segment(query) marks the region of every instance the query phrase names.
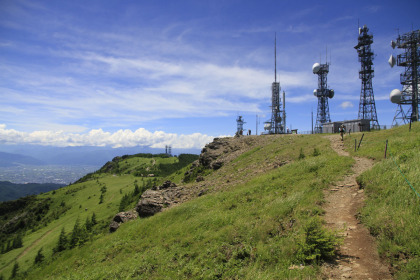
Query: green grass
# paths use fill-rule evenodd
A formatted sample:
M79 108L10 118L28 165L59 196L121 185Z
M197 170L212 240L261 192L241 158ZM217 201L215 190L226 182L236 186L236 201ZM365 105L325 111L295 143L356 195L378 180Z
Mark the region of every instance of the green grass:
M140 187L149 184L158 184L165 179L161 177L149 178L136 177L129 171L141 165L152 169L160 164L178 164L178 158L174 157L169 158L153 157L149 158L135 157L131 157L121 161L118 164L118 169L128 171L121 174L107 173L98 173L92 174L83 182L74 184L57 190L42 194L36 197L44 199L51 198L50 209L42 220L51 220L47 223L37 223L37 230L27 230L23 237L23 247L8 252L0 255L0 274L7 278L10 276L15 261L19 262L19 271L26 271L32 267L37 252L42 248L47 261L51 261L53 254L53 248L56 246L60 232L64 228L67 234L71 232L77 219L84 224L87 217L91 217L94 212L99 223L93 230L91 237L92 240L101 238L103 234L107 234L109 222L118 211L121 199L125 194L133 193L135 180ZM47 218L64 207L69 209L57 219L49 219ZM99 204L101 194L101 190L105 185L106 191L104 194L103 204ZM130 207L134 207L134 202ZM65 206L61 206L63 202Z
M344 141L351 154L371 158L378 162L372 169L362 174L358 180L365 189L367 196L366 204L361 213L361 219L377 239L378 249L380 256L387 259L391 265L392 271L397 279L420 279L420 198L411 187L412 186L420 194L420 123L412 123L412 129L410 133L407 125L388 130L366 133L359 150L354 153L354 138L349 137ZM387 159L384 158L386 139L388 143ZM360 140L361 134L352 134L356 138ZM406 179L410 182L411 186L407 183Z
M114 234L106 234L82 247L65 251L53 260L49 259L47 264L29 269L26 279L203 279L276 279L299 278L306 279L319 277L319 263L330 256L339 240L334 233L327 231L323 225L322 218L323 189L346 173L354 162L351 158L337 156L329 147L329 141L318 136L299 137L290 136L273 138L272 143L258 148L250 147L250 152L243 154L242 160L230 163L209 175L205 182L229 175L233 169L241 169L236 176L240 176L261 160L289 160L290 163L255 176L242 183L233 184L230 188L205 195L151 217L124 224ZM301 146L306 156L304 160L297 160ZM292 270L288 268L293 264L306 266L302 269ZM319 149L320 155L312 156L315 146Z
M245 151L216 171L208 172L203 182L187 184L192 187L203 184L209 190L207 194L148 218L140 219L124 224L113 234L103 231L83 246L68 250L52 256L52 252L62 228L70 232L77 218L82 222L94 212L106 224L118 210L119 203L123 195L133 191L135 179L141 187L143 180L155 180L134 176L134 172L151 167L144 164L177 164L167 158L151 163L149 158L139 160L134 157L124 158L112 167L118 172L93 174L84 182L39 197L53 197L53 207L59 207L62 200L72 207L65 214L42 229L24 236L24 247L0 256L1 275L9 277L14 261L25 248L31 247L26 255L18 259L21 278L30 279L315 279L320 278L320 263L334 255L336 247L340 240L335 233L327 230L323 223L323 190L350 172L354 160L350 157L342 157L333 152L327 139L319 135L289 135L285 136L265 136L250 138ZM378 164L358 178L367 195L366 205L361 211L360 218L377 238L380 254L391 262L397 279L419 279L419 252L420 200L407 184L391 159L383 159L385 140L389 139L389 150L400 169L414 187L419 187L419 136L420 126L417 122L409 133L407 126L389 130L366 133L359 150L354 153L354 138L360 139L361 134L353 134L345 139L345 145L352 155L373 158ZM173 172L166 177L155 179L161 181L170 178L179 184L188 167L181 164L165 166L162 174ZM46 257L45 263L38 266L31 265L41 246ZM98 204L102 185L107 187L103 204ZM288 269L292 265L304 265L304 269Z

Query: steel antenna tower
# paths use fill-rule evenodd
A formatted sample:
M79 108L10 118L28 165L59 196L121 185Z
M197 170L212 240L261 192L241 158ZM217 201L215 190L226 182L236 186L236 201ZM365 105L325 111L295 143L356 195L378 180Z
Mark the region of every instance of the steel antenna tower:
M419 86L420 78L419 80L420 66L420 30L415 30L398 36L397 41L391 41L391 47L394 48L404 49L404 53L398 55L396 61L392 54L389 60L389 64L393 67L395 63L399 66L404 67L404 72L400 74L400 82L403 87L403 91L393 90L390 95L390 101L399 105L392 125L398 124L396 119L401 119L405 123L419 121ZM409 105L405 112L403 106L406 107Z
M264 126L265 130L268 130L268 134L281 134L286 133L285 128L286 127L285 122L285 107L282 108L281 104L280 91L281 87L279 82L277 82L276 58L276 36L275 34L274 55L274 73L275 79L272 85L272 101L271 110L272 108L271 120L267 121ZM283 98L285 97L285 93L283 91Z
M361 86L361 90L359 106L358 119L363 119L370 120L370 128L379 128L379 125L377 117L376 108L372 84L372 78L374 77L374 73L373 64L374 54L371 49L371 45L373 42L373 35L367 33L369 30L365 24L362 28L359 28L358 44L354 47L357 51L359 59L359 62L361 62L361 68L359 72L359 77L362 83Z
M237 124L237 135L242 135L243 133L243 126L246 122L244 120L242 116L238 116L237 120L236 118Z
M314 89L314 96L318 98L317 116L316 121L314 133L322 133L322 124L327 122L331 122L330 115L329 111L328 98L333 98L334 94L334 90L328 89L327 80L327 75L329 71L329 64L327 61L325 64L315 63L312 68L314 74L318 74L318 89Z

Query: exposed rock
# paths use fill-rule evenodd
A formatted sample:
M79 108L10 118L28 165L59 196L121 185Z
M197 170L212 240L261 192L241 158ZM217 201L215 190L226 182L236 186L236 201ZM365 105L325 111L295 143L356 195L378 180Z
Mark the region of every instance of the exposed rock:
M199 182L204 181L204 178L201 176L199 176L196 178L196 182Z
M176 184L168 180L166 181L156 189L161 190L169 188L175 188L177 187Z
M117 213L114 217L109 226L110 233L116 231L119 227L121 223L124 223L128 221L136 219L138 216L137 212L133 210L130 211Z
M119 228L120 224L114 221L111 221L110 225L109 226L109 230L110 232L114 232Z
M204 166L209 168L216 169L220 168L222 165L221 161L214 165L214 163L213 163L220 155L229 150L229 141L225 138L215 138L212 142L206 145L202 150L201 155L200 153L199 163ZM213 166L215 167L217 168L213 168Z
M210 165L210 167L214 170L220 169L223 165L223 162L219 161L214 161L216 162L212 162Z
M132 220L136 219L138 217L137 212L136 212L132 210L131 211L125 212L121 212L115 215L113 219L113 221L120 223L123 223Z
M181 199L184 196L183 189L178 187L174 183L170 181L166 181L160 186L145 191L142 195L136 207L136 211L137 211L140 217L146 217L151 216L174 204L177 204Z

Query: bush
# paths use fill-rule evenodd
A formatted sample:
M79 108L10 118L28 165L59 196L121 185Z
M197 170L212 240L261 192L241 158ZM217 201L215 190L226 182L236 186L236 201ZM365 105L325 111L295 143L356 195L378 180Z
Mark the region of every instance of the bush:
M43 254L42 253L42 247L38 252L35 258L34 263L35 264L39 264L44 261L44 257L45 258Z
M321 220L319 218L315 218L310 220L304 228L304 233L303 240L299 241L299 247L297 255L299 260L306 263L318 263L321 261L332 259L335 255L337 246L341 243L341 239L333 232L330 231L323 227Z
M303 150L301 147L300 152L298 159L300 160L305 158L305 156L303 152Z

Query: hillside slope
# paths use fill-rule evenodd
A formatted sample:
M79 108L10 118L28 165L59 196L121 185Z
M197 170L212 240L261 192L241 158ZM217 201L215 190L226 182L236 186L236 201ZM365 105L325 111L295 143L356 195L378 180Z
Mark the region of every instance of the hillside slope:
M161 178L133 177L135 173L149 171L161 160L131 158L119 159L116 166L110 162L101 172L88 176L78 183L63 189L57 201L71 202L72 208L44 227L23 236L23 247L4 254L0 257L1 275L11 276L13 264L19 264L18 276L27 279L295 279L323 278L321 264L326 261L334 261L342 239L340 233L329 230L325 224L325 191L353 172L351 168L355 161L349 156L341 156L331 149L330 141L322 135L274 135L216 139L205 147L199 161L172 173L163 171ZM397 179L398 189L404 189L403 197L385 198L394 202L405 201L404 207L387 209L387 214L394 210L396 214L387 216L389 223L380 220L384 227L371 217L382 218L374 206L370 206L377 198L392 195L390 190L384 189L379 174L385 170L390 176L399 177L389 168L390 160L379 161L383 151L383 142L387 139L398 152L391 150L398 160L410 163L401 170L418 186L418 165L412 168L411 163L418 163L418 146L420 126L416 123L409 135L404 126L393 130L367 133L356 155L374 158L377 165L357 178L367 194L366 207L362 209L360 218L378 239L389 246L379 245L379 255L386 257L388 253L401 254L393 269L394 276L414 280L418 274L415 269L418 263L418 236L413 236L420 225L419 200L408 191L402 180ZM119 203L124 195L133 192L136 183L142 185L141 178L150 185L159 185L168 179L176 183L178 188L185 191L184 203L169 205L161 213L122 224L116 232L108 234L107 227L113 215L119 211ZM78 229L85 229L94 212L103 225L92 226L97 233L84 241L59 252L52 250L58 246L60 233L63 229L69 239L75 231L75 220L79 221ZM350 151L355 137L360 138L359 134L353 134L344 142ZM398 227L398 232L390 230L389 225L399 222L411 227ZM34 260L41 247L44 260L33 266ZM98 199L105 184L106 190L103 203L98 205ZM134 208L134 200L125 210ZM54 196L45 194L38 199ZM60 209L59 204L51 209ZM163 158L162 163L171 160ZM389 248L383 253L381 248Z
M83 245L57 253L51 258L52 249L57 244L62 223L52 226L48 239L56 241L51 246L43 245L44 236L41 232L28 243L41 240L33 246L27 263L34 259L37 251L42 247L46 259L43 265L22 268L23 259L17 259L25 279L55 279L142 278L146 279L227 278L257 279L299 277L314 277L319 275L319 261L333 257L339 238L323 227L322 217L323 189L348 171L353 162L350 158L339 156L329 148L329 141L318 135L305 136L297 135L283 135L221 139L207 147L209 162L201 160L202 166L196 164L198 170L190 170L190 183L184 183L179 187L205 190L204 195L191 197L189 201L148 218L143 218L123 224L114 234L104 233ZM81 222L91 215L83 202L79 211L75 206ZM132 178L124 183L125 175L106 177L108 181L114 180L122 185L133 183ZM72 188L79 188L89 183L95 185L95 178L101 184L104 179L95 177L92 181L77 183ZM75 221L63 221L67 232L71 231ZM107 190L105 199L110 206L114 204ZM303 269L289 269L292 265L301 265ZM99 186L89 187L99 193ZM10 269L3 274L9 275Z
M138 155L118 157L106 164L103 169L82 178L79 182L60 189L39 195L22 198L17 200L0 203L0 242L1 246L0 265L0 276L9 276L15 263L19 263L19 270L23 272L31 267L38 252L42 247L42 255L48 260L57 255L57 241L62 231L66 232L70 242L71 236L78 223L81 230L79 236L75 236L76 243L72 247L79 246L98 238L103 234L107 234L110 221L116 213L133 207L143 191L163 181L163 176L171 175L172 180L180 180L183 168L199 157L195 155L181 155L177 157L169 157L165 155L139 154ZM147 177L153 172L153 177ZM144 171L145 174L138 173Z

